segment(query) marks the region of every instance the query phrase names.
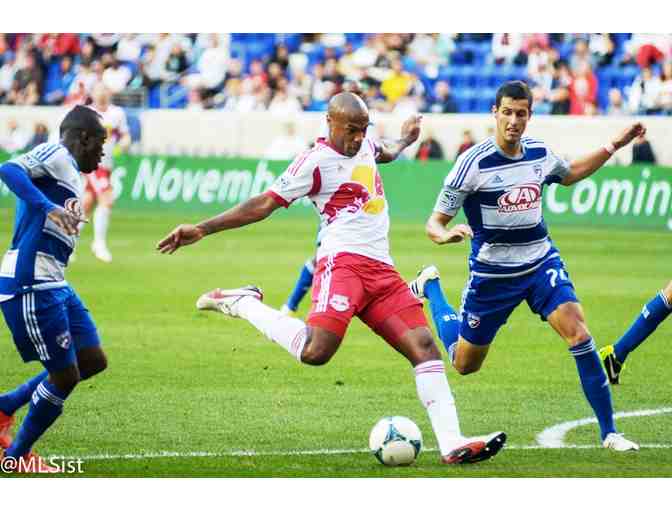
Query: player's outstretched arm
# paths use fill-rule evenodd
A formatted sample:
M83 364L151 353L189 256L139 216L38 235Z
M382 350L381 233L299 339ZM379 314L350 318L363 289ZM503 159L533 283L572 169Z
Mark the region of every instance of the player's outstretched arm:
M0 178L15 195L31 208L43 212L60 228L68 235L76 235L78 232L78 224L82 222L87 222L84 218L51 202L42 192L40 189L35 186L30 178L20 166L10 162L0 166Z
M382 163L387 163L397 159L401 152L418 139L420 133L421 115L413 115L406 120L402 126L400 139L396 141L381 141L381 152L377 158L377 162Z
M447 227L448 223L453 220L453 216L434 211L426 223L426 233L431 240L437 244L457 243L463 241L467 238L473 238L473 230L467 225L463 224L459 224L449 229Z
M263 220L280 206L271 196L264 194L254 197L212 218L195 225L187 224L180 225L164 238L157 243L156 249L162 253L173 254L179 247L196 243L206 236L224 230L234 229Z
M646 129L643 124L638 122L627 128L616 137L612 142L580 159L571 162L570 170L569 174L565 176L561 183L568 186L588 177L604 165L614 152L619 149L626 146L630 143L637 137L646 133Z

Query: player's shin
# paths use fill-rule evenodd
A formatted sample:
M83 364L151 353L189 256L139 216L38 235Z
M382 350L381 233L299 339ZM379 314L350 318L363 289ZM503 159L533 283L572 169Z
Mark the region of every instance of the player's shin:
M457 411L454 399L446 377L444 365L441 360L431 360L414 367L418 397L428 413L442 456L450 453L461 436Z
M598 355L596 351L593 339L589 339L570 348L570 352L574 357L584 393L596 416L601 430L601 436L603 440L608 434L616 431L613 416L613 409L609 385Z
M6 457L18 458L28 453L32 448L34 444L55 421L62 413L64 401L68 396L47 380L43 380L37 387L32 396L28 412L22 423L12 444L5 452Z
M287 316L253 298L242 298L238 304L238 315L249 322L269 339L280 345L299 361L307 338L307 328L305 323L298 319Z
M95 210L93 215L94 231L94 243L99 243L106 246L111 210L108 206L98 205Z
M440 286L440 280L437 278L426 282L424 288L424 294L429 300L432 317L439 336L445 348L449 355L451 362L454 361L456 343L459 336L460 321L457 313L447 301Z
M13 390L2 395L0 395L0 409L5 415L9 416L13 415L16 411L30 401L31 396L39 384L41 382L47 377L48 373L44 371L27 381Z
M620 340L614 344L614 353L619 362L624 363L629 353L636 349L644 340L653 333L660 323L666 319L672 312L672 303L669 303L664 293L660 292L650 301L644 306L641 313Z

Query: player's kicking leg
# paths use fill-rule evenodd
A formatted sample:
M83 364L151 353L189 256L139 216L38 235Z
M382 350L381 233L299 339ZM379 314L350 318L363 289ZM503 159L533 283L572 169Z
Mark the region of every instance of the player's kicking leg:
M302 268L293 290L287 301L282 307L280 311L286 315L295 315L300 303L306 294L310 289L312 285L315 268L315 258L306 261Z
M651 335L656 329L672 312L672 280L667 286L656 295L652 300L645 304L642 311L624 335L615 344L606 346L600 349L599 353L611 384L620 384L620 374L623 369L626 358L633 351Z

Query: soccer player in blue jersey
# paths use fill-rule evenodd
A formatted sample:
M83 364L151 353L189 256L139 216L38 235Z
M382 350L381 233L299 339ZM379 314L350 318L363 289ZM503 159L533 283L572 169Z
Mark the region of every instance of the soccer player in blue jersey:
M542 142L523 135L532 111L532 95L524 81L505 82L498 90L493 111L496 122L496 135L471 148L460 156L445 180L434 209L426 225L427 234L436 244L455 243L472 237L472 248L469 263L470 276L463 295L462 309L459 315L446 301L440 286L438 270L433 266L424 269L410 287L418 297L428 297L435 325L458 373L467 374L479 371L497 331L523 300L566 341L575 360L583 390L598 420L604 446L618 451L637 450L639 446L616 432L609 385L573 286L558 250L548 235L542 214L542 194L544 187L556 183L569 186L591 175L606 163L610 156L646 131L640 123L635 123L606 145L570 163L557 156ZM469 225L447 226L460 209L464 209Z
M41 144L28 153L0 165L0 177L17 198L16 217L12 242L0 265L0 307L17 349L25 362L39 361L45 370L11 391L0 395L0 460L4 467L22 472L46 472L55 469L32 452L33 445L62 413L64 402L79 382L105 370L107 363L96 328L87 309L65 279L65 269L78 237L80 223L84 221L81 208L82 184L80 173L90 173L96 169L102 157L106 132L96 111L84 106L77 106L65 116L60 126L61 141L57 144ZM27 404L29 409L14 439L9 435L15 412Z
M641 312L625 334L615 344L606 346L600 349L600 356L603 361L610 383L615 384L620 384L620 375L627 357L633 351L651 335L656 329L672 312L672 280L655 297L645 304Z

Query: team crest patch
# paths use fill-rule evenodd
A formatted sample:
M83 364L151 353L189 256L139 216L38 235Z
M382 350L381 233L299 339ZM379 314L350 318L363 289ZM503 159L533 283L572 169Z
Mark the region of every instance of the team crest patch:
M333 309L339 312L343 312L349 309L349 300L347 296L335 294L330 299L329 303Z
M480 324L480 317L474 314L470 313L469 313L467 317L467 322L470 328L474 329L478 327Z
M64 349L68 349L70 347L71 341L71 336L68 330L56 337L56 342L60 347Z
M533 170L537 178L541 178L542 170L542 168L540 164L536 164L533 166Z
M76 198L68 198L65 202L63 207L67 210L73 214L77 216L83 216L83 212L82 207L80 201Z

